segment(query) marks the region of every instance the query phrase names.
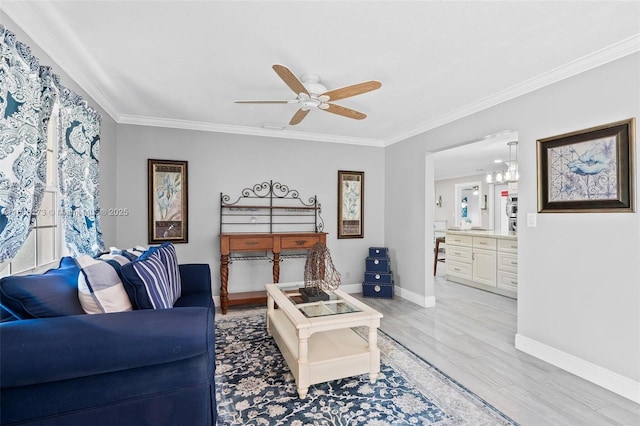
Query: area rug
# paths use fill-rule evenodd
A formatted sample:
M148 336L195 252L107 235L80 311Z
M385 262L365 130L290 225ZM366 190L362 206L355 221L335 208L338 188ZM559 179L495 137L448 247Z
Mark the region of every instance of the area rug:
M319 425L440 425L516 425L514 421L381 331L378 332L378 344L381 351L381 372L376 382L371 385L367 374L310 386L306 399L299 399L294 379L274 340L266 334L265 309L252 310L232 311L216 317L216 371L215 375L218 416L218 425L289 425L296 426ZM359 332L366 339L367 329Z

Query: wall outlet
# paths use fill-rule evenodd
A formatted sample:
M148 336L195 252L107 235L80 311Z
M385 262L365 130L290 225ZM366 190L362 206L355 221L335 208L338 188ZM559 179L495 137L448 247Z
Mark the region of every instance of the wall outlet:
M527 213L527 227L536 227L537 225L537 217L535 213Z

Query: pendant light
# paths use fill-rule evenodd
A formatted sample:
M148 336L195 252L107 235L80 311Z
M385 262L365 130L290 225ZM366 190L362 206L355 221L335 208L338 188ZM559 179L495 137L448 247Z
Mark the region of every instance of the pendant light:
M519 177L518 169L517 150L518 141L511 141L506 144L509 146L509 160L503 162L507 166L506 170L493 172L487 174L486 179L486 183L498 183L513 182L518 181ZM515 158L513 155L513 151L515 148Z

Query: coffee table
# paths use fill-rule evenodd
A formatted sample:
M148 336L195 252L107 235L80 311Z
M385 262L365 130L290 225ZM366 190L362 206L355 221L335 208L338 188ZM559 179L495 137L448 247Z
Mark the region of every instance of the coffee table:
M377 346L377 332L382 314L344 292L340 290L328 292L330 300L304 303L297 289L304 286L304 282L294 283L270 284L265 285L267 293L267 331L274 339L285 359L295 379L299 396L303 400L306 396L310 385L362 374L368 373L371 383L375 382L380 371L380 352ZM353 330L354 327L368 327L368 342Z

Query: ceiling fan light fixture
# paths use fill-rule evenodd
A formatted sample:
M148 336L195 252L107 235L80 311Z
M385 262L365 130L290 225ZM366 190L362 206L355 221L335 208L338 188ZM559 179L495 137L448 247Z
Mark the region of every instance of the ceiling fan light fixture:
M300 123L308 113L310 109L316 108L345 117L358 120L366 119L366 115L358 111L328 102L347 98L379 89L381 87L381 83L377 81L368 81L328 91L326 87L320 83L320 77L316 74L307 73L302 75L300 79L289 69L283 65L277 64L271 66L281 79L296 95L296 99L291 101L262 101L258 100L252 101L235 101L238 103L252 103L257 104L280 103L296 103L301 106L290 121L288 125L296 125Z
M328 90L324 85L320 83L320 79L319 75L311 73L304 73L300 78L301 83L303 84L310 94L319 95L327 92Z

